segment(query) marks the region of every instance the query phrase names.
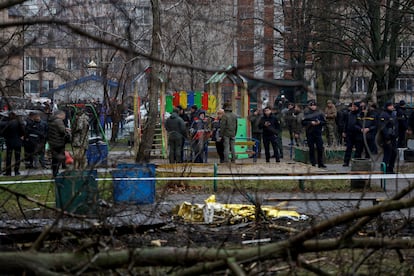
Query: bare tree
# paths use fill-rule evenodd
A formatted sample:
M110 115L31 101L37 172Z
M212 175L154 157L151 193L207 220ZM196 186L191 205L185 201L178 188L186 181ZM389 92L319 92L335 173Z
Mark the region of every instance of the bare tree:
M233 191L243 194L241 202L247 201L256 206L257 223L253 225L246 223L251 231L242 229L243 225L222 224L218 230L211 225L188 224L180 220L174 221L182 226L169 235L172 241L186 235L176 247L148 247L148 244L160 245L159 232L170 230L173 226L157 222L154 214L160 210L162 204L151 206L148 218L141 224L127 215L129 210L113 207L107 202L100 202L107 207L100 217L90 220L81 215L71 214L50 206L49 201L40 202L25 194L0 186L2 210L13 210L16 220L7 220L8 212L2 212L2 222L13 226L12 234L22 238L18 245L21 252L0 252L0 265L4 273L34 273L40 275L99 273L115 273L146 274L150 273L190 275L221 273L226 270L238 275L267 273L271 274L284 269L292 273L300 272L327 275L333 270L339 274L357 274L363 265L367 265L368 272L376 271L394 273L404 265L404 271L409 276L413 271L409 262L414 244L405 236L410 235L412 219L409 213L414 205L414 200L408 196L414 187L411 183L394 195L372 207L361 207L363 193L351 210L336 216L321 214L296 229L279 221L269 220L260 208L260 193L269 194L269 190L255 191L257 197L251 196L242 184L234 180L228 198L236 195ZM97 34L94 23L92 30L81 24L54 17L34 18L0 24L1 29L32 26L51 26L62 32L70 33L74 41L78 39L89 42L94 49L87 54L103 51L100 60L116 60L116 53L121 55L117 62L124 63L141 58L151 62L150 84L148 88L149 104L149 114L143 133L143 139L134 161L138 163L148 162L155 126L158 119L158 102L160 87L160 73L167 67L184 69L191 78L198 75L199 79L189 86L194 87L201 85L204 75L209 69L203 62L209 60L208 51L198 51L194 43L180 47L173 47L176 40L170 39L172 51L163 53L162 41L164 31L161 19L161 5L159 0L152 0L151 53L141 52L133 36L132 18L125 17L132 23L125 25L125 36L117 36L114 30ZM328 25L308 26L315 17L307 17L306 5L298 9L300 16L293 21L295 28L302 30L301 34L307 36L299 42L300 34L294 39L288 41L295 79L303 80L309 44L313 38L309 35L316 30L334 35ZM279 240L265 245L244 246L227 248L226 243L237 236L237 242L247 233L260 238L265 229L271 234L283 235ZM36 231L35 221L29 219L38 207L48 211L52 221L39 217L41 233ZM101 65L102 74L107 77L117 76L127 81L133 78L134 74L126 74L124 69L120 69L119 75L113 75L103 61ZM321 87L327 91L335 78L325 68L321 68ZM88 1L70 2L64 9L80 15L85 6L79 5ZM306 260L309 256L313 257L322 255L329 260L321 265L313 265ZM88 227L78 230L69 227L52 231L62 223L69 225L75 221ZM18 224L20 219L31 226L27 235L18 236L21 229ZM181 25L188 29L181 36L192 39L192 20ZM392 211L403 211L398 220L387 220L384 215ZM396 262L390 266L380 262L388 259L390 252L397 252ZM208 239L212 232L217 232L209 240L211 248L198 247L197 241ZM320 55L329 51L332 41L321 41ZM185 2L189 14L200 14L190 2ZM362 251L359 259L346 264L346 259L357 255L357 249ZM124 11L117 0L108 2L119 11ZM7 1L0 6L6 8L23 1ZM118 210L123 216L118 220L109 216ZM183 63L180 58L175 59L174 50L186 58ZM142 215L145 210L137 207L132 214ZM145 231L147 226L155 219L153 231ZM2 56L6 61L13 52L9 49ZM123 240L118 234L124 232L132 234ZM335 55L322 57L324 65ZM165 190L159 198L166 199L169 191ZM163 212L169 223L172 214ZM1 41L5 44L13 40L7 37ZM31 209L25 208L24 203L30 203ZM259 170L257 165L253 174L257 174ZM310 209L310 204L306 200L305 205ZM31 242L24 243L23 237ZM220 57L220 51L213 56ZM18 32L10 32L17 37ZM114 226L119 221L121 226ZM137 67L143 63L136 62ZM257 186L262 185L258 179Z

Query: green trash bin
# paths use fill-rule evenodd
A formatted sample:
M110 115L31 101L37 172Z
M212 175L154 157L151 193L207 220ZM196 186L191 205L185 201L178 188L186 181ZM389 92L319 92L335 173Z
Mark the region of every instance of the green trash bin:
M98 190L97 179L97 170L86 170L84 171L66 171L59 174L55 179L55 189L56 207L71 213L86 215L93 215L97 213Z

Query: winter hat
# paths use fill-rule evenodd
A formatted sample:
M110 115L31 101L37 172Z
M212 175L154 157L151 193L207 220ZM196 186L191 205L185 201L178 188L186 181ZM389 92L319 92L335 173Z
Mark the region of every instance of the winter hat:
M387 109L388 107L393 105L391 101L387 101L384 105L384 109Z
M223 104L223 109L226 111L231 111L232 109L231 103L230 103L227 102Z
M407 104L406 103L404 100L400 100L399 105L399 106L403 106Z

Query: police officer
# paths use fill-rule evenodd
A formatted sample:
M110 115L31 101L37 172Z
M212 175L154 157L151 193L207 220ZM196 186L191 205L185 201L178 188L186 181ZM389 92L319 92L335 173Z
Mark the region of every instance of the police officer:
M278 139L280 125L278 119L272 113L271 108L267 106L263 110L263 115L261 119L259 124L259 128L263 130L263 146L264 144L266 163L270 162L270 144L272 144L273 149L276 162L280 162L280 157L279 152L277 146L277 137Z
M397 154L398 123L397 114L392 103L393 102L385 102L384 108L379 117L380 144L383 148L383 161L386 166L386 173L394 173L394 166Z
M318 168L326 168L323 161L323 156L324 150L323 146L322 131L323 127L326 123L325 117L323 113L317 109L317 105L315 100L311 100L308 104L308 110L304 113L304 117L301 124L305 127L308 146L309 148L309 159L312 165L312 166L316 166L315 153L315 146L316 144Z
M406 134L408 127L408 117L406 109L406 103L404 100L400 100L399 104L395 107L397 117L398 125L398 142L397 144L398 148L405 148L406 146Z
M355 151L354 158L360 158L363 150L363 136L361 123L360 116L360 111L359 109L361 103L357 102L352 103L350 112L349 112L345 126L344 135L346 143L346 147L343 166L348 167L352 155L352 151L355 146Z

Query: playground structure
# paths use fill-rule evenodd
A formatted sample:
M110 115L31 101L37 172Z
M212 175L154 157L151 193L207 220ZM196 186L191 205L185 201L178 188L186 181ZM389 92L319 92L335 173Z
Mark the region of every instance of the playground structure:
M167 158L168 139L166 131L164 127L166 112L171 113L176 106L181 105L184 110L188 110L192 105L196 105L198 108L206 111L207 115L214 116L218 108L221 108L225 102L231 103L233 109L233 113L237 114L239 118L238 132L236 136L236 151L238 154L238 158L246 158L250 156L246 152L252 152L251 148L256 147L256 142L249 138L250 128L247 122L250 101L247 88L247 80L241 76L235 71L233 66L229 66L225 70L214 73L206 83L207 91L195 91L185 90L175 91L171 93L166 93L166 81L161 77L159 77L160 85L160 102L159 107L160 123L161 143L161 157ZM134 101L135 127L135 139L139 144L142 125L139 109L142 95L139 91L147 91L147 87L148 81L146 77L150 70L146 70L134 79L134 88L135 94ZM138 145L134 145L134 149L138 149Z

